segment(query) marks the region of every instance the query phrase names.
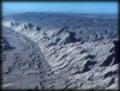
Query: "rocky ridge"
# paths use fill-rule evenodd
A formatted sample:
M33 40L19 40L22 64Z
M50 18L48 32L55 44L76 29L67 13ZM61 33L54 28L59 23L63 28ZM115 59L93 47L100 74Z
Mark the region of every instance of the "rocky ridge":
M30 14L26 14L24 15L16 16L16 17L8 19L6 18L3 23L3 26L7 27L11 29L16 33L25 39L28 43L25 42L25 45L31 46L33 45L34 46L26 50L26 48L19 54L20 58L21 58L23 54L22 54L24 50L28 51L27 55L31 58L27 58L29 62L25 62L28 64L31 62L35 62L35 64L37 64L41 63L42 67L37 69L40 71L43 69L43 73L38 72L36 68L35 70L29 72L26 68L26 72L23 77L25 81L23 83L21 79L20 80L16 80L15 82L20 81L24 84L24 86L22 86L15 84L10 87L12 88L16 87L21 89L26 88L31 88L37 87L40 89L75 89L117 89L118 87L118 60L116 60L115 55L115 49L114 40L117 39L117 30L115 31L117 27L116 18L103 18L104 22L101 22L102 18L91 17L87 17L82 23L82 18L77 16L74 20L67 24L62 22L66 20L60 18L64 16L56 15L48 15L44 16L37 14L39 15L34 14L30 16ZM33 54L34 58L32 58L28 54L32 52L28 50L33 50L35 54ZM99 24L104 25L103 23L107 24L106 25L105 27L98 27ZM24 59L21 59L15 63L19 64L20 61L20 65ZM4 66L4 60L8 60L6 59L10 56L4 57L7 58L3 60L3 67L7 67L8 66ZM29 80L29 76L31 77L35 77L33 81ZM72 16L67 17L67 15L63 17L65 17L69 20ZM10 74L9 72L5 78L9 78ZM20 70L21 74L22 73L21 69L16 67L15 69ZM50 16L50 19L46 19L45 20L46 16ZM8 55L9 54L8 50L4 55ZM37 22L36 19L37 19L41 20L41 21ZM11 50L9 53L15 57L14 54L11 54ZM17 49L19 49L17 43L16 48ZM94 21L93 24L89 21ZM111 28L110 27L111 25L115 25ZM39 59L36 60L37 56L37 54ZM59 23L59 16L61 21ZM83 25L83 27L79 26L77 25ZM29 84L25 85L27 83L25 82L29 82ZM18 75L18 70L17 72L16 70L17 74L14 75ZM16 62L16 59L12 60ZM34 87L31 84L33 82ZM56 17L58 18L52 18L54 17L52 16ZM99 22L95 23L94 22L98 21ZM42 20L41 19L44 17L44 19ZM73 23L73 25L69 24ZM18 41L17 39L14 41ZM39 52L41 53L37 53L37 51ZM16 79L18 78L14 78L12 79ZM43 24L44 26L40 25ZM23 63L22 68L24 65Z

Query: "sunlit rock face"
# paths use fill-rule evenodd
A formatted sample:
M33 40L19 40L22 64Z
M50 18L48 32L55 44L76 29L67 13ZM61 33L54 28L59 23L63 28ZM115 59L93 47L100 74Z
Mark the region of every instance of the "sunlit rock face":
M23 14L13 15L3 18L3 26L2 45L3 50L2 54L3 80L2 87L5 89L35 89L33 88L42 89L118 89L118 67L119 63L116 57L116 52L115 50L116 46L114 41L118 40L117 29L118 29L117 18L116 16L99 15L69 14L47 13L25 13Z

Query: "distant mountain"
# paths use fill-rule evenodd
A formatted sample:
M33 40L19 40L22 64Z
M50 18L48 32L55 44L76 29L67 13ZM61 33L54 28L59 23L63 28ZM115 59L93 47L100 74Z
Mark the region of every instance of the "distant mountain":
M60 30L69 31L73 33L74 33L76 38L82 38L79 40L87 40L92 36L91 40L95 40L100 39L106 37L117 37L117 32L118 26L117 17L110 17L110 15L106 16L108 15L102 16L104 15L90 15L74 14L67 14L51 13L22 13L24 14L13 15L9 16L5 18L4 17L4 21L9 20L18 21L17 23L25 22L26 23L31 23L31 25L37 25L42 30L57 30L55 29ZM87 35L86 33L87 31Z
M3 31L9 30L9 33L3 32L3 42L5 37L6 42L2 43L7 45L15 47L15 49L10 51L3 49L4 58L3 63L3 70L4 78L3 83L4 81L3 88L12 88L21 89L26 88L51 89L109 89L118 89L118 65L119 63L116 57L115 45L114 41L118 40L118 33L117 35L118 26L117 17L113 15L100 15L78 14L42 13L22 13L24 14L19 14L8 16L3 19L3 27L8 27L3 29ZM4 70L12 67L11 71L6 74ZM7 60L12 56L13 59L11 61ZM15 50L18 50L16 54L14 54ZM6 62L11 65L13 66L7 65L6 66ZM6 37L6 34L9 36L10 37ZM10 82L13 85L9 85ZM17 77L18 73L20 75ZM3 47L6 48L6 46ZM16 57L17 54L17 59Z

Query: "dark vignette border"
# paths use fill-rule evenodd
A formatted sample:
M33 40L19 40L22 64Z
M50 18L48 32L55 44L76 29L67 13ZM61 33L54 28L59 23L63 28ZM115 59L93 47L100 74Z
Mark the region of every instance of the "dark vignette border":
M116 41L114 41L115 47L115 57L119 64L120 64L120 59L119 54L120 56L119 52L120 54L120 26L119 28L120 22L120 17L119 19L120 13L120 4L119 0L2 0L0 3L0 90L3 91L104 91L102 90L97 90L93 89L85 90L80 89L82 90L78 90L70 89L64 90L60 89L62 90L58 89L59 90L55 89L57 90L45 89L40 89L42 90L36 89L38 88L33 89L19 90L21 89L16 90L2 89L1 84L2 86L2 55L1 57L2 51L2 44L1 46L2 40L1 42L2 36L2 17L3 19L2 14L2 2L19 2L17 3L22 2L70 2L71 1L76 2L80 1L78 2L89 2L87 1L92 2L117 2L118 4L118 40ZM105 90L108 91L117 91L113 89L109 90ZM120 65L118 66L119 72L120 74ZM119 80L118 85L120 88L120 82ZM119 78L120 80L120 77Z

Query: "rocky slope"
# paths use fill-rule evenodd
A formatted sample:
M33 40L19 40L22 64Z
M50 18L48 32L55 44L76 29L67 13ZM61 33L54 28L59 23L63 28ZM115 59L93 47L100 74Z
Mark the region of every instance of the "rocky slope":
M3 29L3 83L3 87L6 88L27 89L36 87L40 89L98 89L118 89L118 61L115 56L115 47L114 40L117 40L118 35L117 34L117 27L118 29L117 21L117 17L113 16L99 15L88 15L70 14L42 13L23 13L25 14L14 15L3 18L3 26L8 27ZM24 85L18 85L22 83Z

